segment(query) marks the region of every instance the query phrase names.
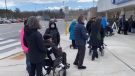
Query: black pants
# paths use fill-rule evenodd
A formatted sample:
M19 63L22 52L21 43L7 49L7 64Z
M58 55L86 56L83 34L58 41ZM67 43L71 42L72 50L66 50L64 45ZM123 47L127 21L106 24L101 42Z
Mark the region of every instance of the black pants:
M119 35L121 31L121 29L123 27L120 26L118 30Z
M72 44L73 48L76 48L75 40L72 40Z
M30 72L29 76L35 76L35 70L36 72L36 76L43 76L42 71L43 62L37 64L31 63L30 62L31 67L30 68Z
M95 59L96 56L98 59L98 55L97 48L100 48L96 46L92 46L93 53L92 58L93 59Z
M86 47L84 46L78 46L78 52L76 56L75 62L73 63L78 63L78 67L81 67L83 64L84 59L85 55Z
M124 34L128 34L127 33L129 29L128 30L129 26L128 25L124 25Z

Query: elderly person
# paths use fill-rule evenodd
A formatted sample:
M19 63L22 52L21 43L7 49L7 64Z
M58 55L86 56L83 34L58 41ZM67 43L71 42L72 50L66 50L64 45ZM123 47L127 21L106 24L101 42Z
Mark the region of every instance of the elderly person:
M78 23L75 27L74 30L75 42L78 48L78 52L76 56L76 58L74 62L75 63L73 64L78 66L78 69L86 69L86 66L83 66L83 61L84 61L86 46L85 48L86 42L87 38L88 40L88 35L86 33L86 29L84 25L85 17L84 16L80 16L78 19Z
M43 40L42 35L39 31L38 33L38 29L42 28L41 27L39 23L39 22L36 17L32 16L28 18L28 20L27 24L24 28L24 41L23 41L25 46L28 48L29 59L30 63L30 72L29 76L35 76L35 70L36 72L36 76L43 76L42 71L42 67L44 60L47 50L44 45L45 45Z
M72 45L70 45L70 49L73 45L73 49L77 49L75 42L74 32L74 28L77 23L75 19L74 19L69 28L70 36L70 40L72 40Z
M92 61L95 60L95 57L98 58L97 48L99 48L103 45L103 41L104 33L103 25L101 24L102 18L98 17L100 18L97 18L95 22L91 25L91 29L90 40L90 44L92 47L93 53L92 57Z

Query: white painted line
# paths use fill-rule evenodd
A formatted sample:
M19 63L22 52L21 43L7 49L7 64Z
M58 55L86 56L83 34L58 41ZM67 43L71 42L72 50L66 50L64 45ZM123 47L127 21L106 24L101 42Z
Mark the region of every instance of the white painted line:
M16 40L9 39L11 40L8 40L0 42L0 44L3 44L15 41Z
M0 59L2 59L12 55L16 54L20 52L22 52L22 48L15 48L17 49L9 50L8 52L0 54Z
M0 47L0 50L4 50L4 49L8 48L22 44L19 42L17 42L15 43L3 46Z

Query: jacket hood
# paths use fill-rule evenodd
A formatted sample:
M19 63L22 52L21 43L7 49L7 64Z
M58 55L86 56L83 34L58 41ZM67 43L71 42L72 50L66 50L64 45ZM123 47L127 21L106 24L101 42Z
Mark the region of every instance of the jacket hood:
M51 47L55 46L55 44L51 42L50 41L45 39L44 42L46 47L49 48L47 47Z
M34 29L33 29L26 25L24 28L24 32L26 36L28 36L32 34L34 32L38 30Z
M76 22L72 22L71 25L76 25L77 23Z
M57 29L56 23L52 21L49 23L49 27L51 30L52 28L51 28L51 24L54 24L55 28L54 27L53 29Z

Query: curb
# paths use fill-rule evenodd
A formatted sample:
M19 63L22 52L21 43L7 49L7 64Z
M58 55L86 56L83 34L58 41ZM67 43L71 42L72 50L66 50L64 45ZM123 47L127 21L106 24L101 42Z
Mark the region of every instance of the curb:
M22 52L22 48L18 48L11 50L11 51L0 54L0 60L5 59L14 55L18 54Z

